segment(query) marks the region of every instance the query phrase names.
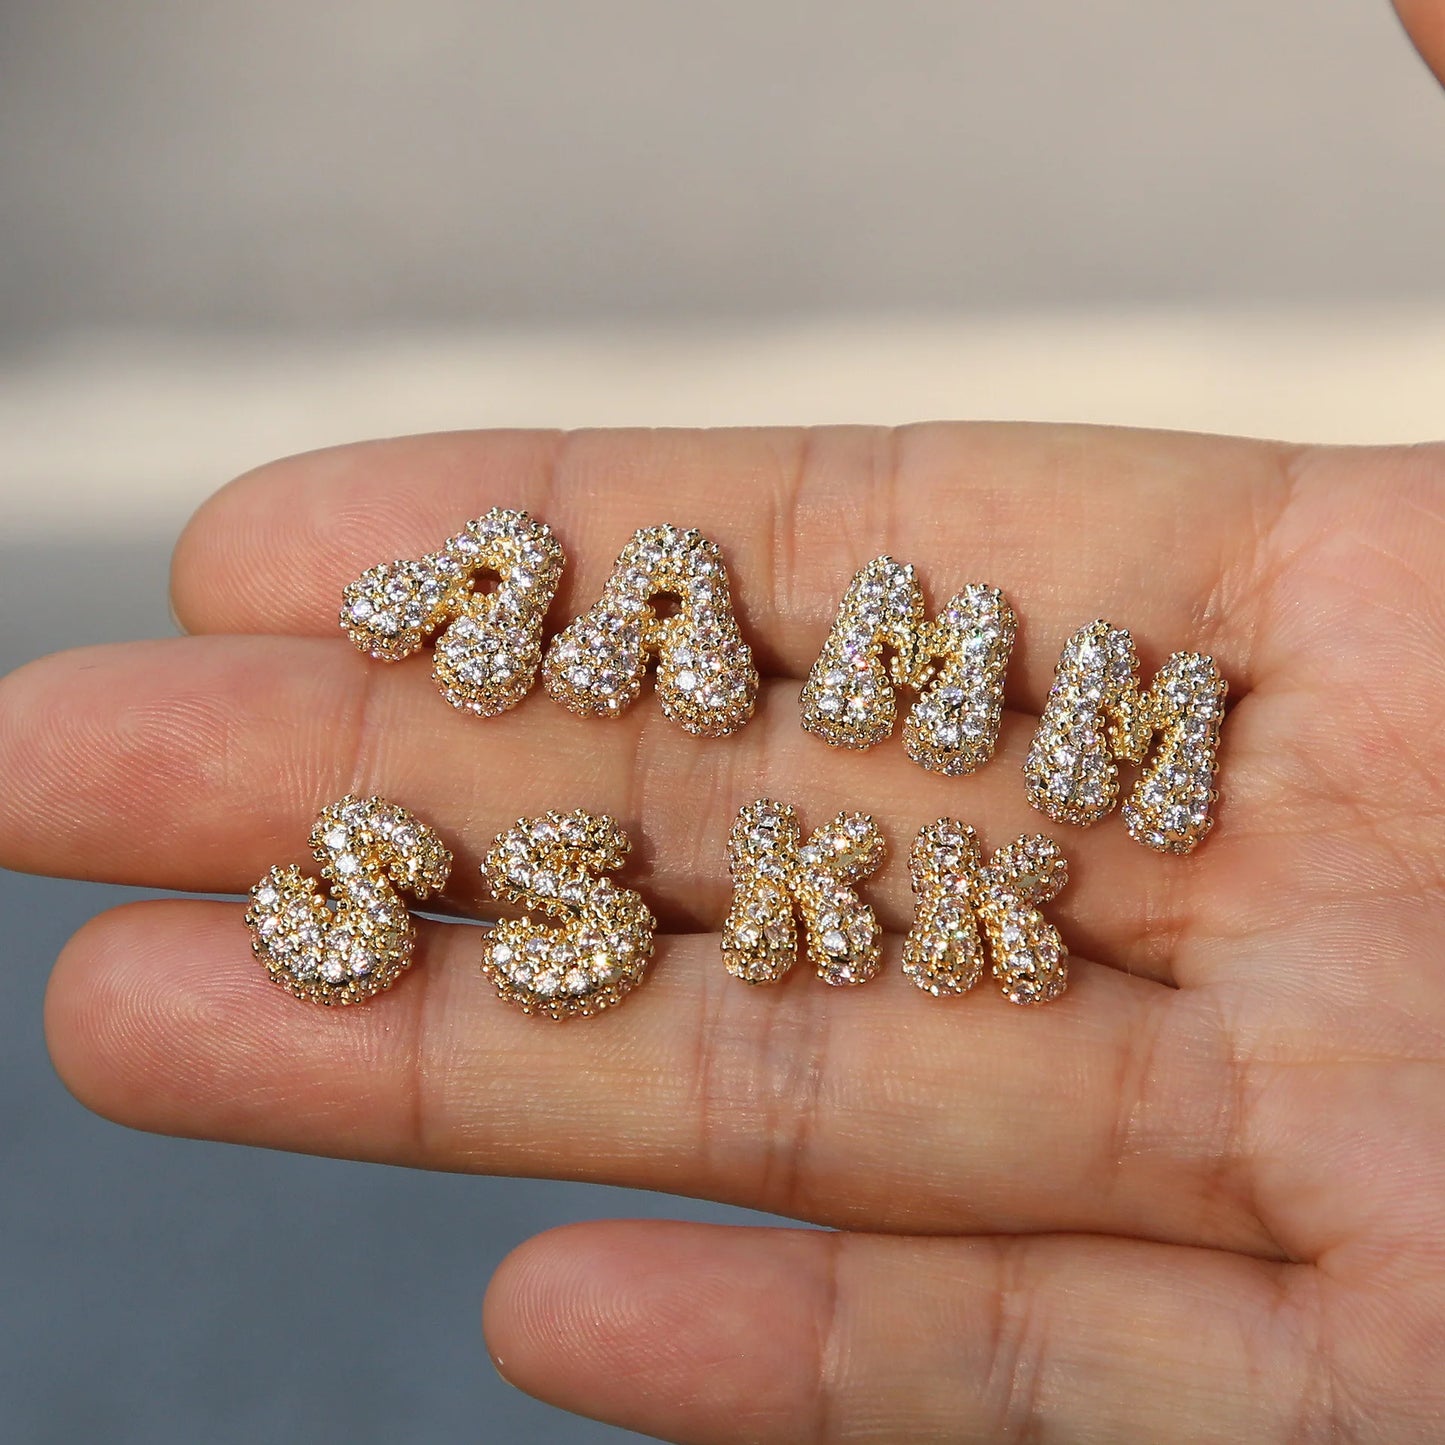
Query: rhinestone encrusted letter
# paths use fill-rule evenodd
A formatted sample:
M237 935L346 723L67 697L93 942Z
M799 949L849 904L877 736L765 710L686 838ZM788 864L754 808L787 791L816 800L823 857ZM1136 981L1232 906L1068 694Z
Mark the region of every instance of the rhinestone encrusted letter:
M913 846L909 869L917 904L914 924L905 942L903 971L918 987L937 997L961 994L972 988L981 976L984 960L980 928L987 937L993 972L1006 998L1017 1004L1043 1003L1059 996L1067 985L1067 951L1056 929L1044 919L1036 906L1055 896L1067 882L1067 864L1052 840L1039 835L1021 837L985 862L974 829L946 817L922 829Z
M872 978L880 964L879 925L871 907L859 900L851 885L873 873L882 861L885 842L869 816L843 813L815 831L804 844L794 807L762 798L741 808L729 835L729 866L734 885L733 901L723 927L722 950L728 972L750 983L765 983L779 980L795 963L798 937L793 908L802 914L809 955L820 978L832 985L860 984Z
M994 755L1002 712L1004 676L1017 627L1013 611L998 589L974 583L953 596L937 618L929 621L913 566L880 555L858 572L847 590L830 633L804 687L801 700L803 726L836 747L869 748L891 736L897 713L896 690L906 685L922 693L904 720L904 741L907 754L926 769L948 775L968 774Z
M532 687L540 659L543 619L558 586L564 563L563 551L548 527L525 512L496 508L447 540L441 549L416 561L402 560L370 569L345 589L339 622L359 649L380 660L396 661L416 651L434 634L433 676L452 705L488 718L517 705ZM478 590L477 579L482 572L496 573L497 583L491 590Z
M639 530L623 550L599 601L552 640L542 669L548 695L580 716L615 716L638 698L651 656L657 657L656 691L664 714L697 736L720 737L737 730L752 716L760 677L735 620L727 573L718 546L698 532L665 525ZM677 597L674 614L662 615L655 604L659 593Z
M1159 741L1122 811L1130 836L1156 851L1186 855L1204 839L1212 824L1213 783L1227 686L1211 657L1191 652L1173 653L1141 695L1136 648L1128 631L1099 620L1075 634L1063 649L1047 703L1024 764L1029 802L1056 821L1084 825L1098 821L1114 807L1119 793L1118 762L1144 763L1156 733Z
M556 923L530 918L502 920L486 940L481 972L496 986L500 998L527 1013L558 1019L591 1015L616 1004L641 981L654 947L655 919L639 895L601 875L620 869L630 849L630 840L612 818L580 811L523 819L496 839L485 860L482 870L497 898L551 915Z
M245 917L254 950L274 981L295 996L325 1004L353 1004L389 987L412 960L415 930L398 890L422 899L446 886L453 857L431 829L405 810L377 796L359 800L349 796L325 808L311 834L310 845L321 866L321 877L330 884L331 907L316 880L294 866L272 868L253 889Z

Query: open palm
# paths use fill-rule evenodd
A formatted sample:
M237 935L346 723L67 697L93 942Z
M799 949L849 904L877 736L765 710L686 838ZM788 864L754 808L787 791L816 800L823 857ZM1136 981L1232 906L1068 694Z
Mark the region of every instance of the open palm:
M158 900L106 913L71 941L55 972L47 1018L56 1065L85 1103L138 1127L428 1167L584 1178L712 1197L838 1227L820 1232L621 1222L582 1225L535 1239L505 1262L487 1297L487 1341L509 1379L561 1405L684 1442L1439 1440L1445 1417L1445 451L1336 452L1219 439L1064 428L928 426L895 433L458 434L348 447L278 463L235 483L201 511L177 551L174 604L191 637L64 654L21 669L0 691L0 861L15 868L184 890L241 892L272 863L297 860L320 806L347 792L382 792L434 824L458 854L448 900L465 912L486 907L478 861L493 836L520 816L574 806L615 815L638 845L627 874L663 923L648 983L621 1007L590 1021L556 1025L505 1009L481 979L475 929L423 922L417 968L367 1007L328 1011L287 998L254 962L238 904ZM335 626L341 586L370 564L428 549L492 505L523 507L552 524L570 557L552 627L589 605L633 529L670 520L722 543L744 629L766 674L755 720L729 739L695 739L662 717L650 693L617 721L581 721L540 694L490 722L453 711L434 690L424 657L386 667L361 658ZM1020 764L1064 639L1097 616L1132 629L1148 674L1179 647L1212 652L1231 685L1215 833L1188 859L1156 856L1130 841L1117 815L1088 831L1050 825L1026 805ZM1022 619L998 758L967 779L924 773L895 741L859 755L830 749L798 726L798 692L854 569L881 551L914 563L934 607L970 580L1000 585ZM800 968L777 988L749 989L724 973L716 935L729 901L725 838L736 808L763 793L796 803L810 827L844 808L870 810L891 842L889 862L864 889L889 930L884 975L863 989L830 990ZM911 916L906 849L919 827L946 813L975 825L989 848L1041 827L1064 845L1073 881L1049 910L1075 954L1069 993L1045 1008L1013 1008L991 988L938 1002L902 978L897 955Z

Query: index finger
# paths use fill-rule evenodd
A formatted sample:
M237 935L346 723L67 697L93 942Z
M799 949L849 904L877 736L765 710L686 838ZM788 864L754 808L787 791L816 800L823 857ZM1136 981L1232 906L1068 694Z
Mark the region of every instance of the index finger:
M1040 710L1060 648L1074 630L1101 615L1134 632L1150 670L1171 650L1213 651L1237 695L1247 690L1252 614L1249 602L1257 546L1284 505L1292 450L1279 444L1177 434L1069 426L927 424L901 429L449 433L350 445L276 461L230 484L197 514L178 548L172 581L176 614L190 631L335 635L340 590L365 568L394 558L419 556L492 506L521 507L553 526L569 558L553 618L575 616L595 600L621 547L636 529L666 521L697 528L721 544L744 627L766 672L805 677L854 571L883 551L916 565L933 611L969 581L1001 587L1025 629L1008 681L1012 706Z

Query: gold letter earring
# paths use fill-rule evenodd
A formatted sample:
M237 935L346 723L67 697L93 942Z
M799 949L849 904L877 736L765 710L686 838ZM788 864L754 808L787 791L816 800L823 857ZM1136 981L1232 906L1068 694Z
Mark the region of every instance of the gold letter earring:
M344 590L340 621L355 645L376 659L395 662L418 650L429 635L436 634L433 662L434 676L449 703L483 717L494 716L518 704L532 687L540 659L542 622L558 585L564 563L563 551L548 527L525 512L495 508L419 561L403 560L371 568ZM499 579L491 591L477 590L478 573L494 571Z
M918 987L936 996L960 995L972 988L981 976L983 961L980 925L988 940L995 975L1006 998L1017 1004L1043 1003L1059 996L1067 985L1067 951L1056 929L1044 919L1036 906L1054 897L1067 882L1067 865L1053 840L1037 835L1020 837L985 863L974 829L946 817L922 829L911 850L910 873L917 902L914 925L905 941L903 971Z
M411 919L398 891L423 899L445 887L453 858L434 831L405 810L377 796L361 800L348 796L324 809L310 836L310 845L330 886L332 909L316 880L294 866L272 868L253 889L245 920L251 932L253 949L275 982L297 997L325 1004L352 1004L389 987L411 962L415 936Z
M874 873L884 857L884 840L868 815L842 813L818 829L803 844L795 808L762 798L741 808L729 836L730 870L734 885L733 901L723 927L722 949L727 971L749 983L776 982L792 967L798 953L794 906L804 918L808 954L820 978L832 985L860 984L872 978L880 966L879 925L871 907L860 901L850 885Z
M500 998L525 1012L555 1019L590 1015L616 1004L641 981L653 948L656 921L639 895L601 875L620 869L632 845L620 826L609 817L580 811L523 819L496 839L481 868L495 896L553 916L555 924L532 919L502 920L487 940L481 971L496 987Z
M664 713L694 735L721 737L741 727L752 715L760 678L735 620L727 575L718 546L696 531L663 526L639 530L623 550L599 602L551 641L542 670L547 691L557 701L580 716L615 716L638 698L651 655L657 655L656 691ZM661 616L655 602L659 593L678 598L675 615Z
M864 750L886 739L895 730L896 690L908 685L921 693L904 722L904 743L908 755L926 769L948 775L967 774L988 760L995 751L1003 705L1003 680L1016 630L1014 613L998 589L974 583L953 596L936 620L929 621L913 567L880 555L858 572L847 590L830 633L804 687L801 700L803 727L835 746ZM883 648L894 649L885 664Z
M1024 764L1029 802L1056 821L1088 826L1113 809L1119 792L1117 761L1143 763L1155 733L1161 734L1155 756L1142 773L1122 812L1131 837L1157 851L1187 855L1210 831L1218 746L1227 686L1211 657L1191 652L1173 653L1141 696L1136 648L1128 631L1099 620L1076 633L1064 646L1046 706Z

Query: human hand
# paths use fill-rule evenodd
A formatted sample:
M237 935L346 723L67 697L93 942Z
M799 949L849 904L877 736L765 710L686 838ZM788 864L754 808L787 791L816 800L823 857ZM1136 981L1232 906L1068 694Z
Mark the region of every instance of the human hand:
M1422 56L1438 78L1445 82L1445 0L1394 0L1394 7L1406 29Z
M1445 449L1317 450L1181 435L988 425L794 432L448 435L340 448L263 467L210 501L179 543L172 590L188 638L85 650L35 662L0 683L0 863L22 869L183 890L242 892L272 863L300 857L315 813L345 791L385 793L434 823L459 853L449 896L463 910L484 909L479 854L517 816L578 806L614 814L640 846L626 875L663 921L649 981L614 1012L560 1026L503 1008L479 976L476 930L422 922L417 967L391 992L362 1007L330 1011L291 1000L256 966L236 903L154 900L104 914L72 939L55 969L46 1019L57 1069L91 1108L140 1128L427 1167L593 1179L710 1197L836 1226L837 1233L611 1221L533 1239L503 1263L486 1300L486 1339L509 1380L562 1406L684 1442L885 1440L1260 1441L1343 1438L1438 1441L1445 1426L1445 671ZM649 693L617 721L582 721L537 694L488 722L453 711L434 691L425 658L386 667L361 658L335 626L340 587L372 562L420 552L492 504L520 506L553 523L571 559L552 625L588 606L632 530L665 519L696 526L722 543L743 625L767 676L755 720L728 740L695 739L663 719ZM1133 630L1148 674L1176 647L1212 652L1231 684L1215 831L1191 858L1158 857L1129 840L1117 815L1088 831L1051 825L1026 805L1020 763L1065 636L1098 615ZM971 579L1001 585L1022 619L999 757L968 779L946 780L910 764L897 740L863 755L832 750L798 727L797 694L853 569L882 550L916 563L933 607ZM860 990L824 988L803 967L778 988L749 989L723 972L716 934L729 897L724 838L737 806L765 791L798 803L809 824L854 806L873 812L892 845L886 869L864 888L891 933L885 974ZM1016 1009L985 986L963 1000L930 1000L898 973L898 936L910 922L906 851L917 827L947 812L977 825L988 847L1036 829L1060 838L1074 879L1048 910L1076 954L1069 993L1053 1005Z

